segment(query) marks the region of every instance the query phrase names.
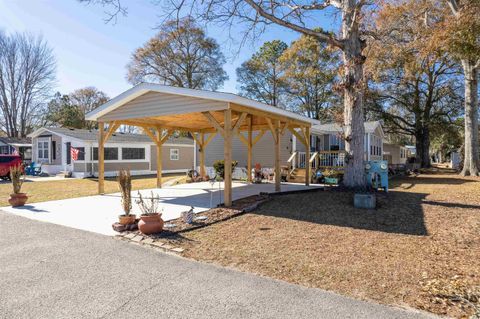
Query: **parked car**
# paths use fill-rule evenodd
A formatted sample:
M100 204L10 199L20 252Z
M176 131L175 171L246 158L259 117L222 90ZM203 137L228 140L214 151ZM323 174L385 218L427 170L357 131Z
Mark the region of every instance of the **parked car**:
M22 160L20 156L18 155L0 155L0 178L9 180L10 178L10 168L16 166L22 165Z

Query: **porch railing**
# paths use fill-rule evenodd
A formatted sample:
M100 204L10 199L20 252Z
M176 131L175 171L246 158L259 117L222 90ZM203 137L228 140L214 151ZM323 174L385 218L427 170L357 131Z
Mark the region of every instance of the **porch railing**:
M318 151L313 153L308 161L310 164L312 169L323 168L331 168L340 169L345 166L345 151ZM296 168L305 168L307 164L306 152L294 152L291 156L288 162L291 164L292 170Z
M346 152L344 151L319 151L318 159L319 161L319 167L324 168L343 168L345 165L345 158Z

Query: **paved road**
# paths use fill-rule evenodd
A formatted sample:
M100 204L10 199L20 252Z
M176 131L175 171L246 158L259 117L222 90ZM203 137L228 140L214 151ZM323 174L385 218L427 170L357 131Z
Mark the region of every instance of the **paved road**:
M215 266L187 260L151 249L99 235L48 223L40 222L0 212L0 318L231 318L428 318L425 314L397 309L351 299L316 289L307 288Z

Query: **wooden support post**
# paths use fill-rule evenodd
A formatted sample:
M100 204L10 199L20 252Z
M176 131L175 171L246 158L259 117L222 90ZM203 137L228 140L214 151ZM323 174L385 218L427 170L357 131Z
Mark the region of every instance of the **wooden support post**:
M232 204L232 142L232 133L231 122L232 112L230 108L224 111L224 126L223 130L224 142L224 203L226 207L230 207Z
M252 116L248 116L248 125L247 146L247 152L248 150L247 159L247 181L252 184L252 152L253 146L252 125Z
M105 193L104 188L104 154L105 134L104 130L105 126L103 121L98 123L99 129L98 150L98 192L99 194L103 194Z
M204 179L206 174L205 171L205 147L206 149L205 142L205 135L204 133L200 133L199 147L201 148L200 157L200 176Z
M305 143L306 149L306 160L305 181L305 185L308 186L310 185L311 171L310 156L310 127L307 126L305 129L305 139L306 145Z
M161 142L162 138L162 129L157 127L156 130L156 150L157 160L156 158L157 164L157 188L161 188L162 184L162 146Z
M275 136L274 140L275 144L275 190L276 192L280 192L281 188L281 178L280 157L280 135L281 129L279 120L275 120L275 126L274 128Z

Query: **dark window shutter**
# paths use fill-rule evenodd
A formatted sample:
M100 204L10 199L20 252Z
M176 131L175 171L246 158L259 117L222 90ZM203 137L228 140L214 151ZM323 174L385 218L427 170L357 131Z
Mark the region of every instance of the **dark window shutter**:
M66 153L67 165L71 164L71 144L72 143L68 142L66 144Z
M55 160L56 160L56 141L52 141L52 147L51 145L52 151L52 159Z

